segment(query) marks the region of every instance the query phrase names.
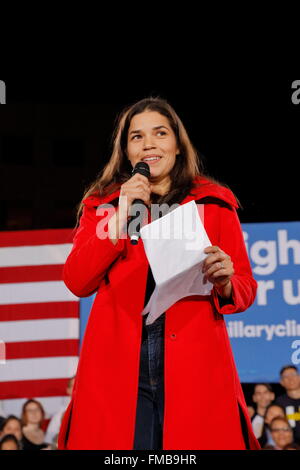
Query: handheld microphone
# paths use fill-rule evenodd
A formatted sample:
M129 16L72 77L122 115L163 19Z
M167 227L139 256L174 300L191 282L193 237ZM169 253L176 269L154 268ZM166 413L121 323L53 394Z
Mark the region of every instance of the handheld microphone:
M137 218L143 216L146 210L146 206L143 200L139 199L135 199L132 204L130 211L132 210L135 215L129 218L128 223L128 233L130 237L130 241L132 245L136 245L140 236L140 223L135 227L131 222ZM149 179L150 175L150 170L149 165L145 162L138 162L132 171L132 176L137 173L141 174L145 176ZM137 205L139 207L134 207ZM144 211L142 208L143 205ZM142 209L141 211L138 209Z

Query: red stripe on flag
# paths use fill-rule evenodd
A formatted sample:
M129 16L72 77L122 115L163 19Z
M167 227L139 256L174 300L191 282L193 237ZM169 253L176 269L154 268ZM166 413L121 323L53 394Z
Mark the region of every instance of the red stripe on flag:
M71 377L67 377L69 378L55 379L34 380L20 381L0 382L0 400L10 399L29 398L40 397L63 396L67 396L66 387L67 389L68 382Z
M47 340L39 341L17 342L11 342L5 343L6 349L6 360L48 357L77 356L79 355L79 339L63 339L61 340Z
M39 230L17 231L6 231L0 233L0 247L17 246L39 245L50 244L57 244L72 243L76 230L72 229L47 229L45 230Z
M68 301L64 302L53 302L37 303L15 304L0 305L0 321L11 321L34 320L44 319L61 318L79 318L79 307L80 309L79 301Z
M62 280L62 276L63 266L61 263L56 265L48 265L26 266L8 267L4 267L0 268L0 283L13 283L32 282L53 281Z

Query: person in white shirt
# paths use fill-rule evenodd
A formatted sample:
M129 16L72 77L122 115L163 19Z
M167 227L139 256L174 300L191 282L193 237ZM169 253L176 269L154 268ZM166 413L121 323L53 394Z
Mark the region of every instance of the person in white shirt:
M2 401L0 401L0 419L1 421L1 417L3 422L6 416L6 414L4 412L2 405Z
M48 425L46 433L46 442L53 443L59 432L63 415L66 410L68 404L59 409L57 413L53 415ZM67 395L69 395L70 399L71 399L73 387L74 385L75 377L72 377L69 381L66 389Z
M254 390L252 397L253 402L256 404L256 409L255 414L251 418L252 425L254 433L257 439L261 437L263 429L264 423L264 419L267 407L274 401L275 395L270 384L264 383L260 383L255 385Z
M264 419L264 424L261 437L258 440L263 449L266 445L270 445L274 446L275 444L270 429L270 424L275 417L280 417L284 418L286 417L284 408L274 403L271 403L267 408Z

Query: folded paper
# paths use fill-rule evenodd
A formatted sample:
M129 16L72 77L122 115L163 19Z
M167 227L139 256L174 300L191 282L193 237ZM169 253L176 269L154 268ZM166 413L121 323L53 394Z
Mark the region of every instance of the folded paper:
M209 295L213 286L208 280L204 285L202 267L204 259L208 256L203 250L211 244L200 217L198 209L201 205L197 205L194 200L172 210L162 217L142 227L140 233L156 285L153 292L141 315L149 314L146 320L147 325L151 324L163 313L178 300L191 295Z

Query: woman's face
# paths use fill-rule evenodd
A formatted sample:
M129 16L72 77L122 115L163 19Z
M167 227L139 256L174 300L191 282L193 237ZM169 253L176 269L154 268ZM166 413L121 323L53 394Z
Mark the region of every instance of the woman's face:
M267 411L265 417L265 421L268 425L275 417L285 417L284 411L279 407L277 406L271 406Z
M4 427L3 431L3 435L13 434L17 439L18 440L20 440L22 436L21 425L19 421L15 419L10 419Z
M37 424L41 422L42 420L42 415L41 411L39 407L36 403L29 403L26 408L26 415L28 424Z
M262 385L258 385L255 387L255 391L253 395L253 399L254 403L256 403L260 406L265 407L269 405L272 401L275 398L273 393L269 391L267 387L261 384Z
M287 391L296 390L300 388L300 374L295 370L291 368L290 369L286 369L282 374L280 383Z
M9 440L2 444L1 450L18 450L18 449L15 442L11 440Z
M285 421L280 419L276 419L272 424L270 430L271 428L271 431L272 437L276 445L277 446L281 448L293 442L293 433L290 427Z
M127 147L127 154L133 168L139 161L146 161L150 167L151 179L158 181L162 181L168 178L170 172L175 164L176 154L180 153L177 144L175 135L167 118L159 113L154 111L148 111L136 115L132 118L128 132ZM144 158L148 156L156 156L160 158L153 160Z

